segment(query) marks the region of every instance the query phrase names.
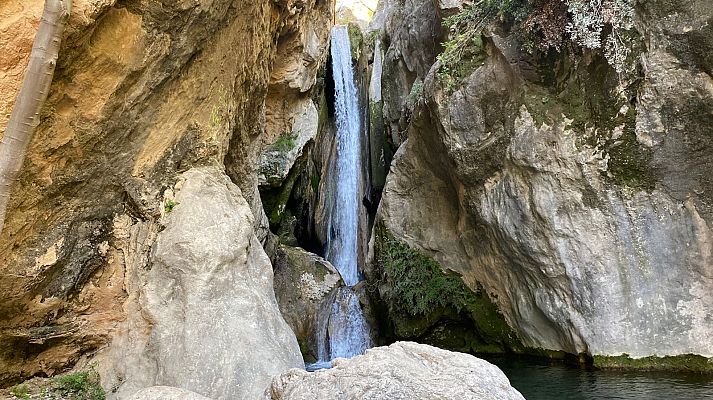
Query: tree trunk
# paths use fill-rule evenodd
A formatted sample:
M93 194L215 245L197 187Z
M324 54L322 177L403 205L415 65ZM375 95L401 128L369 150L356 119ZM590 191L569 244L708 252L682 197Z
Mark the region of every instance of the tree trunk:
M56 64L63 32L71 10L72 0L46 0L38 31L34 41L29 63L20 91L16 99L7 127L0 143L0 234L2 233L12 185L17 179L24 160L26 151L34 130L39 123L39 113L48 95Z

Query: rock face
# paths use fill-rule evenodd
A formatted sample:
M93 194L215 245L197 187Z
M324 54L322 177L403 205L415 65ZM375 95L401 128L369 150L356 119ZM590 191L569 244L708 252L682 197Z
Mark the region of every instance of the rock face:
M271 386L266 390L264 398L270 400L344 399L470 399L515 400L524 399L521 394L511 387L507 378L496 366L468 354L451 352L425 345L408 342L398 342L389 346L367 350L366 354L350 359L336 359L332 368L311 373L300 370L291 370L275 378Z
M695 1L680 6L651 1L641 8L636 24L648 51L641 54L643 68L638 83L623 84L602 56L580 57L577 65L554 63L520 54L515 39L490 34L481 50L483 61L466 74L457 88L443 87L434 64L424 79L424 94L408 125L408 140L400 147L387 180L377 218L396 240L436 261L443 270L457 272L471 289L486 291L525 346L598 355L628 354L633 357L694 354L713 357L713 262L710 198L712 189L707 171L713 163L713 150L708 133L713 129L709 50L711 45L709 29L713 8L707 1ZM375 262L371 276L377 280L383 266ZM387 82L388 49L382 82ZM393 110L404 104L396 100Z
M258 182L260 186L279 186L287 177L296 160L302 155L305 145L316 136L318 129L318 112L312 100L308 98L296 104L296 110L292 111L293 117L288 131L281 133L274 142L269 145L261 154Z
M438 16L441 11L433 0L385 0L379 2L378 11L369 29L376 31L382 41L389 44L384 50L382 88L384 125L392 143L398 146L403 140L407 128L408 114L403 110L417 77L423 79L434 62L436 56L441 50L440 43L444 41L446 32Z
M14 186L0 246L0 385L7 385L37 374L50 376L69 367L112 342L117 329L134 320L141 311L138 296L151 261L149 255L165 215L174 205L172 188L179 174L195 166L216 165L226 170L252 208L256 236L262 240L267 234L267 223L257 191L257 169L266 129L265 105L269 85L281 80L305 97L325 59L333 2L313 0L247 1L218 0L141 2L106 0L75 0L49 96L31 143L19 182ZM0 3L0 51L3 55L0 66L0 132L4 128L26 65L43 0ZM278 48L286 54L276 61Z
M182 389L166 386L153 386L139 391L127 399L130 400L209 400L209 399L194 392Z
M319 346L327 343L318 343L318 333L321 328L317 322L327 320L337 289L345 285L335 267L323 258L299 248L284 246L280 246L277 250L274 259L274 287L280 310L285 319L297 337L305 362L316 362L320 352ZM321 312L328 314L320 316ZM322 352L327 355L326 350Z
M115 389L115 396L120 398L142 387L161 385L180 387L214 398L252 399L262 392L272 376L290 368L304 366L295 337L281 315L274 296L271 264L254 232L252 212L238 189L219 168L205 167L190 170L181 176L177 189L176 206L165 217L165 228L158 234L150 259L150 271L139 271L140 282L145 282L136 295L140 316L134 315L118 334L114 345L97 358L107 371L102 374L105 385Z

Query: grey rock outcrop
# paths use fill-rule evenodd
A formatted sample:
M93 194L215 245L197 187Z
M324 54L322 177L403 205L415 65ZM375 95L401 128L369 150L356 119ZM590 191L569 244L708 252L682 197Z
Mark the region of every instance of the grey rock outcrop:
M424 82L424 103L414 111L408 130L408 140L400 147L389 174L377 218L397 239L437 261L444 270L456 271L474 291L482 285L526 346L597 355L663 356L692 353L713 357L713 262L713 236L709 196L713 188L708 171L713 164L711 130L710 60L703 55L711 44L707 22L713 15L713 6L703 0L675 6L652 2L643 7L637 25L649 50L641 55L644 67L640 86L621 88L619 79L602 57L584 60L578 66L558 67L551 87L533 75L533 61L518 53L510 38L489 37L483 49L484 60L454 89L442 88L436 75L437 64L432 67ZM622 99L622 89L633 96Z
M408 122L403 108L417 78L424 78L441 50L440 42L444 41L447 33L438 17L440 11L436 2L429 0L386 0L380 2L375 20L370 29L379 30L389 45L385 50L383 61L382 94L383 100L383 117L385 126L392 142L397 145L403 141Z
M451 352L412 342L398 342L389 346L370 349L364 355L349 359L336 359L332 368L311 373L300 370L291 370L275 378L265 393L264 400L351 399L389 400L412 399L432 400L439 399L518 400L524 399L518 391L511 387L507 378L496 366L468 354Z
M258 182L260 186L279 186L285 179L298 158L302 155L305 145L317 135L318 127L318 112L311 98L305 98L295 102L294 110L289 110L290 122L290 130L281 133L274 142L267 146L261 155L259 169Z
M155 386L143 389L132 395L126 400L211 400L194 392L183 389L166 386Z
M97 358L105 387L117 387L115 397L121 398L143 387L165 385L190 390L212 398L253 399L259 395L269 383L272 376L290 368L303 367L298 344L293 333L281 315L274 295L271 263L254 233L252 214L238 187L218 168L204 167L188 170L178 183L175 207L165 217L165 229L158 234L150 260L151 270L137 272L145 284L138 287L136 310L114 342L114 346Z

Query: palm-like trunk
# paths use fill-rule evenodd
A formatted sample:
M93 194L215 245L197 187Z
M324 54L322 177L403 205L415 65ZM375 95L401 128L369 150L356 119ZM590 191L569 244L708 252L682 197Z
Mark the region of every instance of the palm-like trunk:
M26 151L34 130L39 122L39 112L47 97L54 73L63 32L71 10L72 0L46 0L42 17L38 31L34 41L29 64L22 85L11 114L7 127L0 143L0 233L2 233L11 187L17 179L24 160Z

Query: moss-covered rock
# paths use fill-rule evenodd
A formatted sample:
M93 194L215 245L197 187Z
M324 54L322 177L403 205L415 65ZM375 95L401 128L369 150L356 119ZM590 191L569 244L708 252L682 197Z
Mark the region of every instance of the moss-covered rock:
M485 49L485 44L482 36L476 35L466 41L463 41L464 45L458 48L453 48L449 47L449 42L445 43L445 49L443 53L438 56L440 65L437 71L437 77L447 92L452 92L458 88L463 80L484 63L487 57Z
M364 43L364 36L360 28L357 24L353 23L349 23L347 27L349 36L350 44L352 59L356 62L360 57L362 50L362 46Z
M317 342L320 318L320 313L330 310L335 291L344 284L337 270L325 259L298 247L280 245L276 249L273 259L274 271L274 285L275 293L281 313L296 335L305 362L313 362L317 360L319 353L319 347L324 344Z
M607 159L607 168L601 171L603 177L609 182L620 186L650 191L654 188L657 180L654 169L651 165L653 154L652 149L639 142L635 131L636 127L637 109L631 102L636 98L639 88L638 80L624 86L618 75L603 56L594 54L576 64L565 58L541 60L539 81L525 83L521 100L538 124L555 124L561 122L563 117L568 120L570 128L578 135L581 143L601 151L602 157Z
M616 356L594 355L593 362L594 367L604 369L640 370L645 371L669 371L713 374L713 358L707 358L699 355L689 354L659 357L655 356L640 358L632 358L626 354Z

